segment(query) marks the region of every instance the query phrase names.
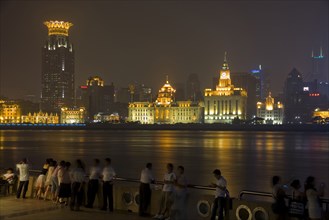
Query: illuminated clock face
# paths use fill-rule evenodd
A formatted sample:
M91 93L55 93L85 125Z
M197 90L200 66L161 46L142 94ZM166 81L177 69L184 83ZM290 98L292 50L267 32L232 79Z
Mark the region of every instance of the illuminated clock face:
M226 72L223 72L222 75L223 79L224 78L227 76Z

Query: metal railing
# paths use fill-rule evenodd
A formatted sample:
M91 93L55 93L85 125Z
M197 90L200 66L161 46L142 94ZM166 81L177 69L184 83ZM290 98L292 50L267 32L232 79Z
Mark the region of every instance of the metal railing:
M256 196L265 197L269 197L273 198L273 197L272 193L264 192L255 191L247 190L241 190L239 194L239 199L242 200L242 197L245 195ZM329 198L325 197L320 197L320 201L324 209L325 210L329 210ZM291 195L288 195L288 198L292 198Z

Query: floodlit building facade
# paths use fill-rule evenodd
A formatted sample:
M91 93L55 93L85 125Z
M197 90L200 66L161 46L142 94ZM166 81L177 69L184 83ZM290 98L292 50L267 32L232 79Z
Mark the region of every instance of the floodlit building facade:
M165 84L163 86L158 92L158 96L155 102L133 102L129 103L128 117L128 121L133 122L139 122L142 124L164 124L187 123L203 123L203 102L183 101L175 101L175 94L176 90L172 87L167 79Z
M39 111L41 112L28 113L28 115L22 115L22 123L40 124L58 124L59 122L59 117L56 112L55 114L51 113L50 114L46 113Z
M120 117L118 113L106 114L108 113L99 113L95 115L94 116L94 122L111 123L119 123L120 121Z
M85 123L86 116L86 112L84 107L76 108L72 108L62 107L61 110L60 123L65 124L70 124Z
M329 109L325 110L322 110L318 108L316 110L315 108L315 112L314 110L312 117L313 115L313 123L322 124L328 124L329 122Z
M257 102L257 117L259 118L263 118L265 124L282 124L284 119L284 111L283 104L280 102L275 103L273 96L272 98L270 92L268 96L266 99L265 103L259 102Z
M0 123L20 123L21 121L21 109L19 105L15 103L10 101L6 101L0 100Z
M246 89L240 88L235 88L231 82L230 71L227 61L225 52L224 62L222 67L219 72L220 77L216 86L215 90L209 89L205 89L204 98L204 123L232 123L232 120L235 119L246 120L247 94Z

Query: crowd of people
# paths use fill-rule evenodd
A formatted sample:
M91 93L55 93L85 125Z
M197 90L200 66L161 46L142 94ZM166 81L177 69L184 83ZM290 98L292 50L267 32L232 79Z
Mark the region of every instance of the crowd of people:
M272 190L273 197L275 201L272 205L272 211L277 214L277 220L283 220L292 218L298 220L308 219L313 220L320 220L324 219L322 206L320 201L320 197L324 196L325 183L321 183L318 189L316 187L316 181L313 176L309 176L305 181L303 192L301 183L299 179L295 179L290 182L290 187L286 184L282 184L280 176L273 176L272 180L273 192ZM292 192L287 192L290 190Z
M46 160L46 162L43 166L42 170L35 182L34 189L35 194L34 197L38 199L51 200L57 204L61 204L65 206L69 206L71 210L79 211L81 206L83 204L85 192L84 193L85 186L87 183L87 201L86 208L93 208L94 201L99 189L99 182L102 181L103 203L101 210L105 210L109 209L109 211L113 212L113 181L116 175L115 171L111 165L111 159L107 157L104 161L104 168L100 167L100 159L94 159L93 164L90 168L89 173L86 171L84 163L78 158L71 167L71 162L65 161L60 161L59 163L51 158ZM24 159L16 165L19 172L19 185L17 191L16 198L18 199L22 196L23 200L25 198L29 183L29 165L26 159Z
M99 201L103 201L100 208L101 210L113 212L114 207L113 202L113 184L117 174L111 164L111 158L104 159L102 167L100 159L94 159L92 165L87 171L83 162L78 158L71 167L71 162L65 161L58 162L50 158L46 160L41 172L37 178L34 185L34 197L38 199L51 200L55 203L65 206L69 206L71 210L79 211L85 201L85 208L94 208L94 204L97 194ZM272 205L272 211L277 214L278 220L284 220L292 217L296 219L301 219L322 220L322 209L319 198L324 195L324 191L325 185L322 183L317 191L316 187L315 178L311 176L306 179L304 187L304 191L301 191L301 182L297 179L290 182L290 188L286 184L282 184L280 176L273 176L272 180L273 190L272 194L275 201ZM187 219L188 182L184 174L185 170L184 166L178 166L175 172L173 164L169 163L166 166L166 171L161 180L163 184L162 189L158 212L153 218L156 219L183 219ZM220 220L224 219L224 210L228 203L229 195L227 188L227 182L219 169L214 169L213 174L216 181L208 185L215 188L215 200L214 198L211 214L211 220L219 219ZM140 175L139 198L139 216L150 216L149 211L152 193L152 186L156 184L152 169L152 163L147 163ZM17 190L16 199L25 198L29 183L29 164L25 158L15 166L19 173L19 184ZM9 183L14 180L15 175L13 169L9 168L2 178ZM85 200L84 199L85 189L87 189ZM292 190L289 193L287 189Z
M104 161L104 166L101 166L101 161L95 158L92 165L87 172L83 162L78 159L71 167L71 163L67 161L60 161L59 163L51 158L46 160L39 175L36 180L34 186L34 198L38 199L51 200L55 203L70 207L70 209L78 211L83 204L85 194L84 189L87 189L85 204L85 208L94 208L94 203L97 195L102 191L102 205L101 210L113 212L113 183L116 177L116 173L114 169L111 165L111 159L107 157ZM179 166L174 171L174 165L169 162L166 166L166 172L161 180L163 184L162 189L158 212L153 218L156 219L187 219L187 212L186 207L188 196L188 183L184 174L185 170L184 166ZM152 163L147 163L144 169L141 170L139 193L140 197L139 206L139 216L150 216L149 210L152 193L152 187L156 182L152 170ZM226 186L227 184L225 178L221 176L221 171L217 168L213 173L216 181L209 186L216 188L215 195L214 206L211 219L216 219L217 214L222 220L225 198L229 195ZM18 200L20 197L25 198L29 183L29 164L25 158L17 164L17 169L19 173L19 184L16 196ZM101 191L99 187L103 187Z

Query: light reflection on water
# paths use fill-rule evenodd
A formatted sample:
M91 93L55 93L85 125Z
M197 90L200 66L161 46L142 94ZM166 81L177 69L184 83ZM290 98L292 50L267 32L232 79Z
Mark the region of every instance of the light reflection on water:
M67 160L72 161L77 158L84 160L88 166L93 158L100 158L111 157L118 175L125 177L138 178L140 170L147 161L153 162L155 177L161 181L164 172L166 163L171 162L175 165L184 165L186 169L186 175L191 183L206 185L213 181L212 170L219 167L228 181L231 193L236 197L240 190L245 189L265 191L270 191L270 179L272 175L280 175L288 180L294 177L299 178L303 181L309 175L313 175L320 180L329 184L329 151L327 133L287 132L233 132L227 131L223 132L209 131L0 131L0 168L12 166L23 157L28 157L35 169L40 169L45 158L51 157L60 160Z

